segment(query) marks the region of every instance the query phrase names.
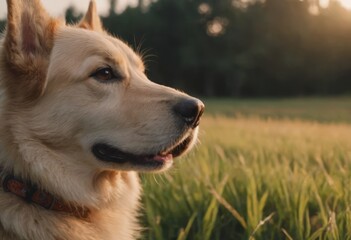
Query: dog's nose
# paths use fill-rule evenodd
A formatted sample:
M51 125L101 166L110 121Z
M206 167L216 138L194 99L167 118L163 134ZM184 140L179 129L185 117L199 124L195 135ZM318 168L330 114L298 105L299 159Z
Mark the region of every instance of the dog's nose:
M199 124L201 115L203 114L204 110L204 104L199 100L195 98L186 98L188 99L183 99L177 103L174 107L174 111L179 115L180 115L187 125L193 128L197 127Z

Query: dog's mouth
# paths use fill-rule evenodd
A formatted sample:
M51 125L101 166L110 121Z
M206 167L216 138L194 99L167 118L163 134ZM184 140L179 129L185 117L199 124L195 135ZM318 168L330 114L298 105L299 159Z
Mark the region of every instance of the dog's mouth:
M156 170L161 169L168 165L169 167L172 163L173 159L181 155L188 150L194 138L193 134L191 134L183 140L174 145L170 146L165 150L160 151L154 154L144 154L138 155L131 153L122 151L119 149L109 144L100 142L101 143L95 143L92 147L92 152L96 158L102 161L107 162L122 164L130 164L133 166L139 166L151 170Z

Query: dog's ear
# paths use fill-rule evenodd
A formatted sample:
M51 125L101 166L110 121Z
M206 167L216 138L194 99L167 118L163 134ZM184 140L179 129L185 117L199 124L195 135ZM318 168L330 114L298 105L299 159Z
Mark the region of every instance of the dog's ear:
M35 95L40 95L43 90L43 86L45 86L45 82L47 67L51 50L53 46L54 36L58 23L59 22L49 16L42 6L39 0L7 0L8 14L4 43L4 61L6 65L6 69L11 75L11 80L9 85L15 85L17 89L23 88Z
M97 12L96 4L94 0L91 0L89 6L88 10L83 18L78 25L81 28L83 28L95 31L99 31L99 32L103 31L103 29L101 21L99 16Z
M52 47L55 28L57 22L49 16L38 0L7 0L8 12L7 26L5 38L5 44L8 58L12 61L13 64L17 64L26 59L32 57L37 57L37 55L49 55Z

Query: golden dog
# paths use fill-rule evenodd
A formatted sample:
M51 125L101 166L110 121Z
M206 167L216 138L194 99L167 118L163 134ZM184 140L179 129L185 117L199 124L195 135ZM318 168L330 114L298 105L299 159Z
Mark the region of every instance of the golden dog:
M7 27L4 35L0 40L0 68L1 94L0 133L0 240L87 240L116 239L121 240L138 238L140 231L137 221L140 191L137 172L165 170L171 166L174 158L188 151L197 139L198 124L204 108L202 102L176 90L153 83L146 78L142 59L125 44L105 32L97 14L94 0L90 4L88 11L80 23L70 26L49 16L38 0L7 0L8 12Z

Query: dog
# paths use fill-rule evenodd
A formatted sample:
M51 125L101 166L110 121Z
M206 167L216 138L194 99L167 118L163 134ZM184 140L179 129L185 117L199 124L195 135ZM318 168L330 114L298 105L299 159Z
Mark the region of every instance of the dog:
M0 133L0 239L5 240L106 240L115 239L122 240L137 239L141 234L141 227L138 222L141 189L138 178L138 172L159 172L170 168L175 158L189 151L197 140L198 128L204 105L201 101L177 90L151 82L145 75L145 69L141 58L127 44L105 32L97 13L95 1L91 1L87 12L79 23L67 26L64 21L51 17L38 0L7 0L8 13L7 26L0 42L0 71L1 93Z

